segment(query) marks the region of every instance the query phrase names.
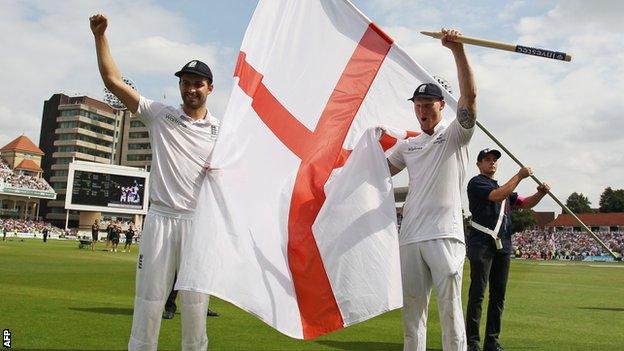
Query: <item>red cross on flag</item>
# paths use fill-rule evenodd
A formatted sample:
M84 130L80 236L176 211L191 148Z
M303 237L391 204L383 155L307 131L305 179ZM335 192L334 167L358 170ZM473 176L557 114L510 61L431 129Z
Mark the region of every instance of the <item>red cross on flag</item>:
M181 242L184 252L177 283L178 289L201 291L224 299L255 315L268 324L291 337L309 339L362 321L402 306L401 282L394 196L384 151L395 140L385 135L381 137L375 127L382 125L405 130L417 130L418 124L409 99L418 84L434 80L381 30L347 0L308 1L286 0L260 0L244 37L234 74L236 81L223 119L222 128L212 156L211 166L217 169L210 172L200 194L196 231ZM447 94L447 113L454 113L455 101Z

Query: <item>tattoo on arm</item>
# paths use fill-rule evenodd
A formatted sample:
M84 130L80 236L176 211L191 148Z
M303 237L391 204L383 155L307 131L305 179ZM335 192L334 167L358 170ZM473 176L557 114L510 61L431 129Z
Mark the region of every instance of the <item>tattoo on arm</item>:
M476 120L476 115L473 111L466 107L460 107L457 112L457 119L460 125L464 128L469 129L473 127L474 127Z

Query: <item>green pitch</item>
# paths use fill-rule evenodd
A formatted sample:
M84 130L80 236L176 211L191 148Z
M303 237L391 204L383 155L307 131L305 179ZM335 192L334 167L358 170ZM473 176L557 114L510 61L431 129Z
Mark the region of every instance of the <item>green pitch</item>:
M79 250L76 241L13 240L0 243L0 329L10 329L13 349L22 350L125 350L131 327L135 264L137 247L131 253ZM513 261L510 277L501 344L508 350L614 350L624 346L624 265L529 261ZM210 307L220 313L222 317L208 318L209 350L397 350L402 350L402 330L399 310L390 312L368 321L311 341L294 340L279 333L240 309L213 297ZM162 320L159 350L179 350L180 318L178 313L173 320ZM429 350L441 350L437 307L433 299L430 310L429 325ZM464 305L467 296L468 272L467 266L464 275Z

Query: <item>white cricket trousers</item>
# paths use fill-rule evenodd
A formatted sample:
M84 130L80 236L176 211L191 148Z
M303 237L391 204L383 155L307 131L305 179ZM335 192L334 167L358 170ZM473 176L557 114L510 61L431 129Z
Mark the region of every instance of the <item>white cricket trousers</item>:
M158 339L165 302L173 286L176 273L179 267L181 243L190 232L192 224L191 215L176 213L169 209L152 205L145 219L141 238L136 277L136 288L132 329L128 347L129 351L157 351ZM201 293L185 291L179 291L180 300L182 339L181 350L207 350L208 342L206 330L206 319L208 304L208 295Z
M400 246L400 254L403 290L403 305L402 314L404 330L404 351L426 351L426 343L428 308L432 286L435 286L442 332L442 350L447 351L465 351L467 347L461 299L461 293L463 270L463 265L465 258L465 245L457 239L448 238L429 240Z

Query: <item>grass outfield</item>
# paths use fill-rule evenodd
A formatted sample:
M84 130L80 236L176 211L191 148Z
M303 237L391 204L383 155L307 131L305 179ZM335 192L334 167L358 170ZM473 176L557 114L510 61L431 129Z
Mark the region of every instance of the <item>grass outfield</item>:
M129 253L79 250L75 241L12 240L0 243L0 328L11 330L13 350L125 350L131 326L136 252ZM514 261L509 281L501 344L508 350L620 350L624 344L624 264L599 264L532 261ZM393 311L368 321L311 341L300 341L284 336L245 312L214 297L210 307L221 313L221 317L208 319L210 350L402 350L402 331L399 311ZM178 313L173 320L162 320L159 350L179 350L180 318ZM432 301L429 323L429 350L441 350L437 305ZM464 279L464 303L466 299L468 279ZM468 277L467 266L463 276Z

